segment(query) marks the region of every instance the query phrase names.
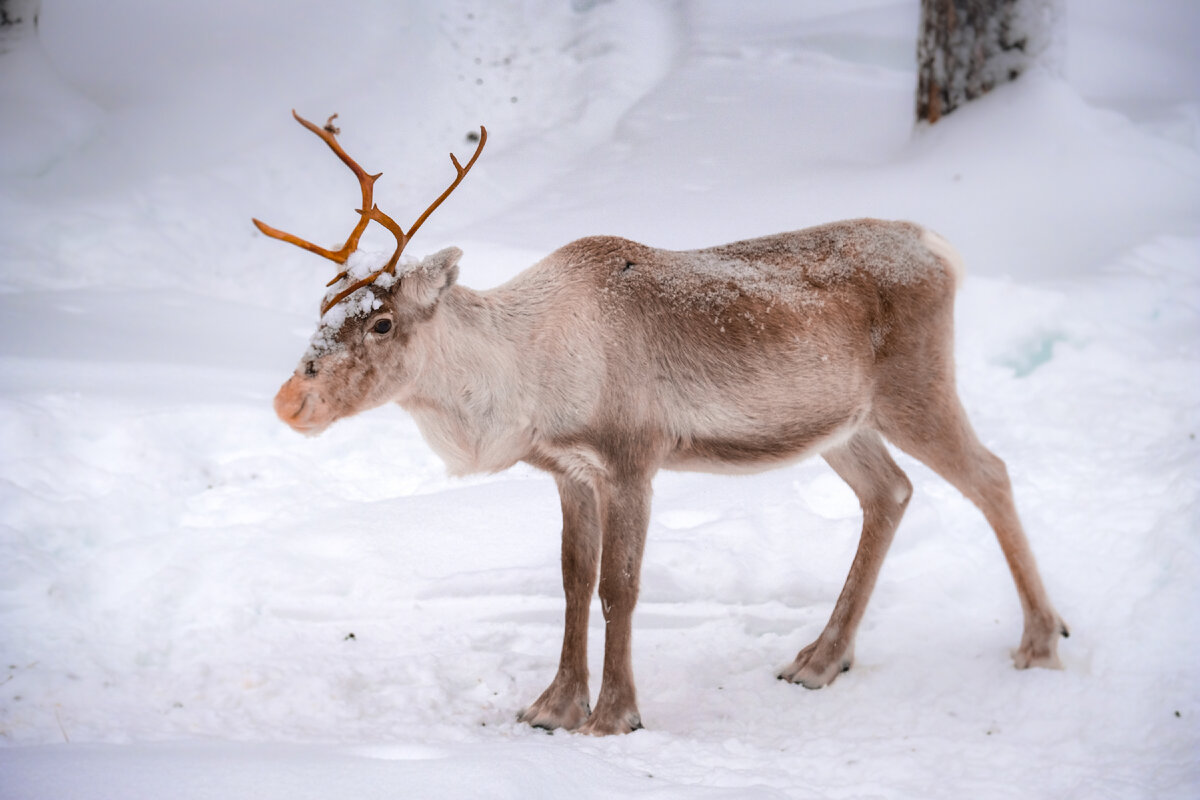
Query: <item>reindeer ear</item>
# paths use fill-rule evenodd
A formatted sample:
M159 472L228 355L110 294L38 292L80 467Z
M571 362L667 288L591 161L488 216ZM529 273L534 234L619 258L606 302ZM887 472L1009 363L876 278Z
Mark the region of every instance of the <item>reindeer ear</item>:
M399 282L399 292L405 297L423 307L433 305L444 291L456 281L458 274L458 263L463 254L460 248L450 247L425 257L415 266L406 271Z

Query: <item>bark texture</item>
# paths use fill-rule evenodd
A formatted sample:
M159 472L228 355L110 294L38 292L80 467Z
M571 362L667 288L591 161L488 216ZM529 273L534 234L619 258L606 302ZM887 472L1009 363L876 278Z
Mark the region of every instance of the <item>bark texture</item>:
M917 118L933 123L967 101L983 95L999 84L1015 79L1049 50L1061 14L1058 0L922 0L921 30L918 45L918 67Z

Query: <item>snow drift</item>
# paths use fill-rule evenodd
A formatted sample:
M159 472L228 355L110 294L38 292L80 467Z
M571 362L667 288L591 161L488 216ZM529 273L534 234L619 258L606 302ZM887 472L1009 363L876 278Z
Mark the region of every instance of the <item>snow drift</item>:
M1200 402L1200 91L1193 47L1200 17L1188 2L1071 4L1066 79L1033 72L925 130L911 125L917 4L911 0L800 4L689 2L363 3L330 4L45 4L39 43L0 61L0 660L0 795L7 797L608 797L1193 797L1200 789L1200 626ZM399 410L381 408L307 441L277 423L269 401L310 337L327 266L255 233L252 215L332 241L358 198L352 180L288 117L291 106L314 119L337 110L347 146L372 171L388 208L420 210L469 130L485 122L493 141L469 180L412 243L413 255L460 245L464 284L493 286L572 237L607 232L665 247L693 248L858 215L911 218L942 232L968 261L957 310L960 393L983 440L1008 462L1023 518L1056 606L1071 625L1062 672L1012 670L1006 651L1019 639L1020 611L999 550L978 511L916 463L900 461L917 488L860 631L855 669L819 693L775 681L773 672L821 629L847 570L861 524L853 494L819 461L745 479L666 473L658 479L633 649L646 731L602 741L531 731L514 720L553 675L561 629L557 502L551 481L531 469L452 481Z

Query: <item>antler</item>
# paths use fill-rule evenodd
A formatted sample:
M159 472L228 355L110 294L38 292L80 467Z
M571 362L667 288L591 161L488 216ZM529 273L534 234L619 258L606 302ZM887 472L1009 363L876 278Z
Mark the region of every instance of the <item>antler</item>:
M330 116L324 127L319 127L301 117L293 110L292 114L298 122L321 138L358 178L362 194L362 207L355 210L361 217L341 249L330 250L269 226L257 219L252 221L263 234L295 245L340 264L345 264L351 254L356 251L359 239L371 220L378 222L393 234L397 242L397 247L384 267L353 283L322 304L322 314L355 291L372 283L385 272L394 275L399 258L410 239L432 213L460 183L479 157L487 139L486 127L480 126L479 143L473 155L464 167L452 152L450 158L457 174L453 182L418 218L406 233L392 218L383 212L373 202L373 185L382 173L370 175L350 157L335 139L340 130L332 124L337 114ZM344 269L326 285L331 286L349 275Z
M293 117L302 125L320 137L341 160L352 170L359 180L363 199L362 208L372 207L373 184L381 174L369 175L348 155L334 137L341 131L332 124L338 115L334 114L328 118L325 127L321 128L301 117L293 110ZM369 221L369 216L363 215L343 246L337 251L328 250L295 236L269 226L257 219L252 220L258 229L266 235L298 246L341 264L345 263L351 253L357 249L357 244Z

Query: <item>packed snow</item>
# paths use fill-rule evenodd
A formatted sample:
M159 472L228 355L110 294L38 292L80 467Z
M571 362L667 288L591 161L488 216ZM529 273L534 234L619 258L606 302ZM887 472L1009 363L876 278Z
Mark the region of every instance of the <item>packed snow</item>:
M1200 795L1200 218L1200 9L1186 0L1068 2L1062 71L1035 70L929 127L914 127L916 0L559 1L102 3L44 2L38 39L0 57L0 791L2 798L983 798L1193 798ZM896 456L917 487L859 632L854 669L816 692L774 678L825 623L856 547L861 517L853 494L820 459L754 476L659 475L633 638L643 731L602 739L533 730L515 719L554 676L561 634L558 504L552 480L531 468L452 480L399 408L379 408L305 439L275 419L270 401L311 337L331 264L257 233L253 216L322 243L341 242L354 224L358 187L343 165L290 118L290 108L314 120L338 111L342 143L378 180L375 200L404 226L454 177L445 153L470 153L467 134L487 124L490 144L471 174L408 245L411 256L462 246L461 283L493 287L574 237L614 233L660 247L694 249L855 216L913 219L946 236L967 262L956 313L959 392L982 439L1008 462L1020 508L1052 600L1071 628L1061 671L1012 669L1022 612L996 541L977 510L919 463ZM590 657L596 697L604 621L593 608ZM362 249L391 251L388 233L372 229Z

